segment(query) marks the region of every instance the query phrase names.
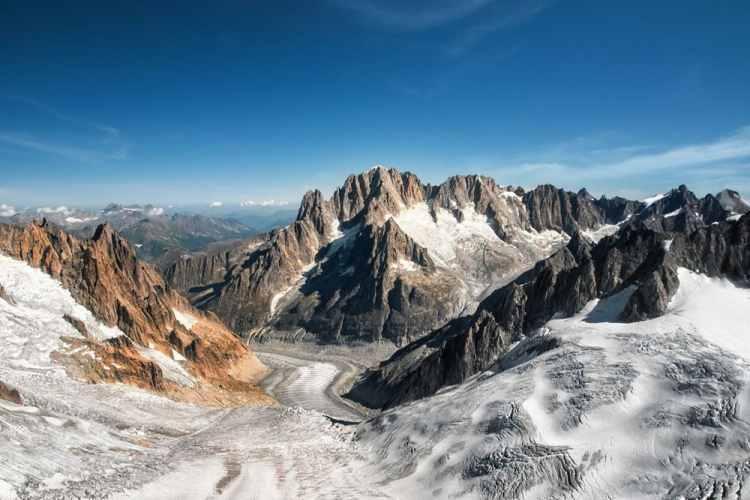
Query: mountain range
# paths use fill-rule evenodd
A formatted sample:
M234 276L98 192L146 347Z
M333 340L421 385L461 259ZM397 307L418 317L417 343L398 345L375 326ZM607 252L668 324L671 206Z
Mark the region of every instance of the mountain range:
M112 203L100 210L82 209L66 206L31 208L19 211L10 208L0 215L0 222L22 224L44 220L73 234L85 238L91 237L100 224L107 223L127 239L141 258L153 263L160 268L165 268L185 253L206 250L213 245L246 238L259 232L285 225L293 217L283 210L265 207L237 210L228 215L207 209L202 213L195 212L195 207L184 210L148 205L124 205Z
M157 208L111 205L96 214L56 210L19 215L0 227L0 498L242 498L250 491L265 498L321 497L372 498L743 498L750 472L747 458L750 440L750 356L746 320L750 297L750 204L729 188L700 198L683 185L645 200L601 196L544 185L526 191L479 175L455 175L439 185L426 184L413 174L379 166L347 178L327 199L320 191L306 192L291 223L262 233L245 234L240 223L208 216L164 213Z
M305 194L293 224L230 246L180 259L165 270L165 280L188 295L195 306L212 311L244 336L309 337L321 342L386 341L401 347L426 335L450 321L473 314L481 302L495 290L509 284L534 265L569 245L571 240L593 242L637 223L656 232L688 231L737 218L749 208L736 192L728 190L699 199L684 186L646 201L591 196L584 188L575 194L546 184L531 190L498 185L493 179L476 175L452 177L440 185L423 184L415 175L380 166L351 177L327 200L318 190Z

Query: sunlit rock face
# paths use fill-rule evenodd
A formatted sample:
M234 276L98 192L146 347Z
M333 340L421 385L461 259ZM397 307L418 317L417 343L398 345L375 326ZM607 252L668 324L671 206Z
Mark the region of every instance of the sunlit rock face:
M9 268L21 263L45 272L72 296L80 312L63 311L58 318L74 330L66 342L71 349L53 353L74 377L95 382L123 382L180 397L192 397L185 388L211 391L214 384L219 384L243 398L262 397L260 391L250 383L263 372L263 366L247 348L216 317L193 308L186 299L168 287L155 269L137 258L127 241L108 225L101 225L90 240L83 240L45 224L32 223L24 226L0 225L0 249ZM8 283L2 283L4 300L12 315L14 303L18 301ZM83 321L79 314L87 314L102 324Z

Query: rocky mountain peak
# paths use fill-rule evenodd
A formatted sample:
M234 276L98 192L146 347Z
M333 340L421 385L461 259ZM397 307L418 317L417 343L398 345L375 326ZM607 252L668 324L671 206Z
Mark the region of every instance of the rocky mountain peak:
M581 188L577 193L577 197L583 198L589 201L594 201L595 199L588 191L586 188Z
M437 209L445 209L452 213L460 223L465 219L464 211L468 208L480 215L486 217L493 230L501 239L506 240L517 231L529 229L528 219L521 197L509 187L500 186L490 177L478 175L460 175L451 177L442 184L428 188L428 200L434 217Z
M309 221L320 235L326 236L331 233L333 216L330 212L328 202L324 200L322 193L318 190L313 190L305 193L301 202L297 217L297 221Z
M424 187L419 179L413 174L409 172L402 173L395 169L379 166L356 175L350 175L343 184L334 194L332 200L334 212L341 222L346 222L358 216L363 210L379 212L375 214L365 214L365 218L381 222L385 221L388 214L395 215L402 209L423 201L425 196Z
M583 195L568 192L563 189L559 189L549 184L545 184L537 187L524 195L523 200L528 212L529 219L531 226L538 231L550 229L561 231L571 234L580 229L591 229L597 227L606 221L606 212L597 205L597 201L587 193Z
M750 211L750 203L743 199L738 192L730 189L725 189L717 193L715 196L723 209L730 213L743 214Z

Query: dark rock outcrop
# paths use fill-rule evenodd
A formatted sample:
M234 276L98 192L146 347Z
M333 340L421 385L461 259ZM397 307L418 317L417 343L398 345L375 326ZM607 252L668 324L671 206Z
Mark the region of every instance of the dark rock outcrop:
M550 185L542 185L524 194L523 198L531 225L538 231L549 229L563 231L571 235L577 231L595 229L604 224L616 224L641 211L644 205L642 202L627 200L620 197L609 199L603 196L599 199L595 199L584 188L577 193L568 192Z
M0 399L19 405L23 405L23 401L20 394L16 389L11 387L0 381Z
M387 339L399 345L415 339L429 325L436 327L446 322L454 313L449 302L451 276L443 276L440 289L432 289L429 284L423 282L425 275L441 276L427 251L405 234L392 218L381 226L369 225L362 227L349 247L332 250L301 287L301 294L309 299L301 301L289 308L275 325L283 329L292 329L296 324L313 331L326 332L319 338L329 341L340 341L344 339ZM412 271L404 274L399 271L406 266Z

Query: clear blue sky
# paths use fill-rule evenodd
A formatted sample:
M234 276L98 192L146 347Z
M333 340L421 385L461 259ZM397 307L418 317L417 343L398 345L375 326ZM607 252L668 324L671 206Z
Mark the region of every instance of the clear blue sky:
M349 174L379 163L415 172L427 181L438 182L451 174L476 172L494 176L501 183L529 186L548 181L570 189L588 185L592 191L641 196L684 182L701 193L730 185L750 195L750 3L746 1L661 1L655 2L447 0L410 2L385 0L255 1L219 1L205 2L59 2L9 1L0 6L0 204L97 204L111 201L171 204L252 199L296 200L304 190L317 186L328 192Z

